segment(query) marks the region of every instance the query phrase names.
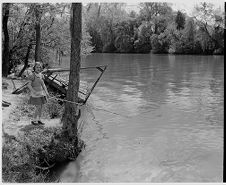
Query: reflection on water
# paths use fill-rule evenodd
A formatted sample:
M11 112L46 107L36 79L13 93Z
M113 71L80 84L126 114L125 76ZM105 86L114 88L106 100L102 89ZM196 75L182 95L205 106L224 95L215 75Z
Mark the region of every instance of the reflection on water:
M92 66L109 64L107 70L88 101L89 110L86 114L89 118L82 134L82 138L87 144L85 151L81 154L78 161L80 168L77 182L222 182L223 162L223 132L224 70L223 56L199 56L151 55L103 54L94 54L83 61L82 66ZM90 71L84 71L81 76L85 80L92 82L95 77L95 73ZM109 113L110 111L118 114Z

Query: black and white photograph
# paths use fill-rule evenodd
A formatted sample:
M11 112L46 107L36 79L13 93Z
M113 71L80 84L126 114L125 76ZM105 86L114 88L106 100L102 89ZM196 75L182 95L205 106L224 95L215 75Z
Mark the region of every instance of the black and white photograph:
M31 2L2 1L1 6L1 48L1 92L2 106L1 110L2 134L1 149L2 153L1 172L2 183L193 183L223 183L224 159L224 52L225 6L224 0L212 1L175 1L171 0L157 1L90 1L41 1Z

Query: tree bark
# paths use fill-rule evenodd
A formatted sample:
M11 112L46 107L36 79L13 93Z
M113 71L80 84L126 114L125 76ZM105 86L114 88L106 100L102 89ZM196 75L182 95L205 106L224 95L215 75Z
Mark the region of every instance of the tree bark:
M71 42L71 51L70 64L70 68L69 83L67 92L66 99L73 102L78 102L78 94L80 79L80 67L81 55L80 57L81 49L81 44L82 26L81 13L82 15L81 9L82 11L82 4L80 3L72 3L71 12L70 22ZM77 115L77 104L66 102L65 106L65 110L62 118L63 126L63 131L69 138L69 139L77 145L78 144L77 135L77 124L79 117L79 115Z
M2 64L2 74L5 78L8 75L9 71L9 37L8 28L7 23L8 25L9 11L10 3L6 3L4 4L3 5L3 20L2 18L3 24L3 30L4 36L3 47Z
M20 72L18 76L20 77L28 66L29 55L32 48L32 40L30 40L30 42L28 46L27 52L25 57L24 66Z
M41 8L39 4L37 4L35 8L35 15L36 21L35 25L36 35L36 40L35 55L35 61L38 62L36 61L41 61L41 29L40 25L41 17L41 11L40 7Z

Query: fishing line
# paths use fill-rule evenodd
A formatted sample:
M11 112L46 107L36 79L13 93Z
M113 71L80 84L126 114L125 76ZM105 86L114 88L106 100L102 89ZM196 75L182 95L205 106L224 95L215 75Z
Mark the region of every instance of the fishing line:
M57 96L53 96L47 99L54 99L66 102L76 104L80 106L84 104L76 102L75 102L67 100L66 100L59 98L55 97Z
M165 71L169 71L169 69L162 69L162 70L158 68L148 67L140 68L134 67L130 67L132 68L128 68L124 70L110 70L110 72L126 72L127 70L127 72L131 70L140 70L138 71L150 70L150 69L154 71L152 72ZM71 71L63 71L65 72L60 72L63 73L68 73ZM95 69L86 69L88 71L93 70ZM80 72L85 74L87 72L80 71Z
M124 70L110 70L110 72L122 72L127 71L127 72L131 70L140 70L141 71L150 69L154 71L152 72L163 71L169 71L169 69L162 69L162 70L158 68L148 67L140 68L134 67L130 67L132 68L128 68Z
M122 117L129 118L131 117L127 116L117 113L111 111L101 108L97 107L92 105L92 107L98 110L100 110L113 114L121 116Z
M121 117L130 118L129 116L122 115L118 113L113 112L102 108L97 107L92 105L92 107L98 110L100 110L113 114L121 116ZM66 100L59 98L55 97L57 96L53 96L47 99L54 99L67 102L70 103L76 104L80 106L84 105L84 104L76 102Z

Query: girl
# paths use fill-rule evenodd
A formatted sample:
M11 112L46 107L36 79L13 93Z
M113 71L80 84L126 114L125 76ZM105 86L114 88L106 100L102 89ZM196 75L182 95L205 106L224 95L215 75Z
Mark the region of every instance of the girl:
M43 105L47 102L47 98L45 97L49 97L49 94L43 80L43 74L41 74L42 69L42 65L40 62L36 62L33 68L34 72L29 77L30 82L28 83L28 87L30 90L30 98L28 103L36 106L36 108L35 112L33 116L33 120L30 122L34 125L36 125L40 124L44 125L43 121L42 123L41 121L41 117Z

